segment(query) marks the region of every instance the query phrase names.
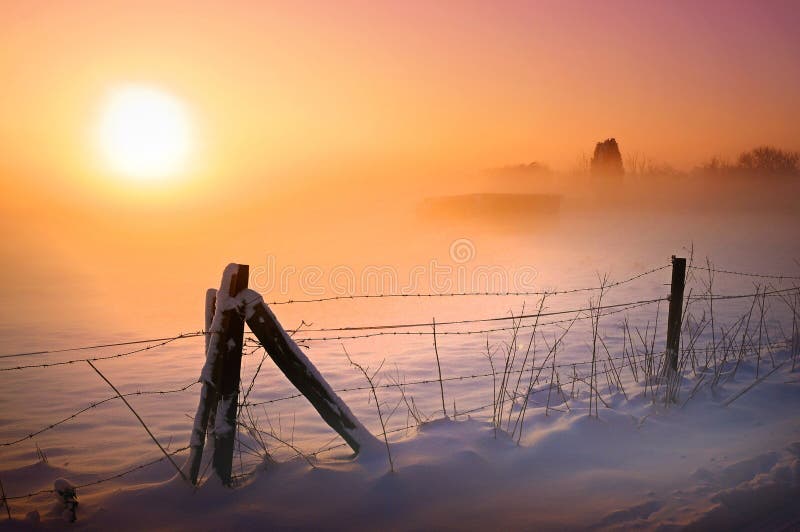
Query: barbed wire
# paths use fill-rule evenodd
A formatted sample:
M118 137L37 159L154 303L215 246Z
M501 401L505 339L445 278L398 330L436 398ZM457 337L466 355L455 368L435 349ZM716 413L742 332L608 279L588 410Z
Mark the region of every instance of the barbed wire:
M0 355L2 359L136 345L147 343L152 345L109 355L0 368L0 372L32 368L61 366L82 362L115 359L148 351L182 339L204 336L209 331L198 331L167 337L119 342ZM486 318L457 320L441 322L436 325L458 325L511 320L517 321L545 316L576 314L573 318L539 323L540 326L596 317L598 311L602 317L670 299L665 297L653 299L559 311ZM275 301L269 305L319 302L346 299L405 297L514 296L541 295L555 295L598 290L602 287L586 287L559 291L523 292L477 292L414 294L368 294L301 300ZM430 327L429 322L331 328L303 329L302 333L337 331L376 331L360 335L298 338L299 342L349 339L385 335L413 334L432 335L433 331L387 331L383 329L400 329ZM12 446L32 439L120 396L112 396L92 403L59 420L16 440L0 443L0 447ZM442 378L429 378L410 381L375 384L381 389L433 384L441 382L456 382L496 376L495 371ZM78 488L85 488L113 480L161 462L191 448L186 446L153 460L112 475L76 486ZM689 296L686 300L723 300L781 295L799 290L795 287L746 294L698 295ZM631 353L599 360L622 360L622 365L595 372L599 375L635 364L643 358L652 360L665 355L663 351L658 353ZM782 280L800 280L800 276L758 274L698 266L691 268L725 274ZM519 374L556 368L575 367L590 364L590 360L517 368L506 373ZM138 395L164 395L186 391L198 382L194 381L176 389L127 392L123 397ZM514 327L503 327L478 330L437 331L437 335L452 334L456 335L479 334L531 326L518 324ZM668 268L668 264L641 273L621 281L607 284L605 288L615 287ZM239 406L256 406L303 397L298 393L268 400L243 403ZM22 495L8 496L4 500L16 500L54 492L52 488ZM370 386L352 386L336 389L337 394L369 390ZM465 416L491 407L495 402L457 413ZM341 443L310 453L316 455L348 444ZM761 346L768 348L788 344L783 342ZM405 427L385 432L389 434L410 429ZM542 382L549 381L546 375ZM682 353L691 351L683 348ZM581 380L575 376L572 381ZM569 378L563 382L569 384ZM608 309L615 309L604 313Z
M469 415L487 409L496 405L496 399L492 402L460 412L454 412L454 418L458 415ZM345 441L334 445L329 445L309 454L314 456L334 449L343 447L348 445ZM623 363L619 366L595 371L594 375L598 376L618 371L631 365ZM580 381L585 382L586 377L569 376L566 380L558 386L563 387ZM406 426L382 432L376 436L383 436L411 429L412 427ZM531 390L524 392L526 393L514 392L510 398L514 402L517 398L528 396ZM641 354L631 358L639 358L643 356L663 357L665 352L655 354ZM553 367L557 368L567 366L573 366L574 364L548 365L543 368L547 369ZM550 382L550 376L544 376L540 381L546 383ZM433 413L440 412L440 410Z
M595 371L594 375L598 376L621 371L626 367L631 367L632 363L627 363L623 360L622 364L604 369ZM469 415L487 409L496 405L496 400L477 407L462 411L455 412L454 417L457 415ZM656 360L665 356L666 352L663 351L659 353L643 353L631 355L624 357L631 360L652 357L651 360ZM347 442L341 442L333 445L329 445L308 454L314 456L339 448L348 446ZM564 387L576 382L585 382L587 376L580 377L574 376L568 376L564 381L559 383L559 387ZM382 436L410 430L412 426L406 426L382 432L377 436ZM563 363L565 364L545 365L543 369L566 367L571 367L580 363ZM511 401L528 395L529 391L524 392L516 392L512 394ZM550 377L546 375L541 380L542 384L550 382ZM382 385L381 387L396 387L398 384ZM682 349L681 352L685 354L691 351L690 349ZM602 359L598 358L598 362L608 361L609 358ZM613 360L619 360L623 357L609 357ZM757 350L747 350L748 353L754 354ZM786 341L778 344L787 345ZM438 383L438 378L432 381ZM582 364L592 363L589 361ZM370 387L364 387L366 390ZM768 347L766 345L761 348ZM437 412L441 412L440 408Z
M169 337L158 343L129 351L103 356L67 360L62 361L12 366L0 368L0 372L13 371L34 368L44 368L67 365L89 361L109 360L129 356L163 346L180 339L196 337L207 333L205 332L196 332ZM669 298L656 299L622 303L602 306L534 314L520 315L516 316L512 315L471 320L441 321L441 325L451 325L527 319L543 316L561 315L613 308L628 307L632 308L665 300ZM319 332L372 330L426 327L431 324L426 322L417 324L387 324L376 326L329 328L302 329L301 333ZM454 331L442 331L436 334L459 334ZM477 332L462 331L461 334L476 334ZM323 339L346 339L340 336ZM299 342L313 339L298 338ZM496 330L503 330L503 327ZM135 343L142 343L140 340Z
M80 489L104 483L127 475L137 471L156 464L170 457L177 455L186 450L190 449L190 446L185 446L160 457L160 458L135 466L129 469L104 478L74 486L75 488ZM45 489L23 495L11 496L5 497L5 500L15 500L29 498L38 495L51 493L55 493L55 489Z
M34 438L67 422L96 407L120 398L115 395L99 401L94 402L51 424L18 439L0 443L0 447L6 447L15 445ZM174 389L166 390L139 391L124 393L124 397L144 395L164 395L186 391L199 383L195 380L183 386ZM397 383L375 385L376 388L388 388L403 387L439 383L439 378L429 378L420 380ZM485 378L496 375L492 373L478 373L441 378L441 382L452 382ZM292 394L270 400L242 403L240 407L249 407L275 403L302 397L302 394ZM620 356L607 358L602 360L627 360L651 356L663 356L664 351L651 354L624 354ZM542 366L519 369L510 371L509 374L515 374L544 370L553 366L548 364ZM335 392L340 393L369 390L370 386L356 386L336 389ZM558 368L591 364L591 360L568 362L557 364L553 367ZM779 342L763 346L765 348L785 347L788 342ZM685 354L692 350L684 349L680 351Z
M334 296L322 298L278 301L269 302L268 305L281 305L295 303L307 303L349 299L386 298L399 297L448 297L471 296L501 296L550 295L554 295L578 292L599 290L599 287L585 287L560 291L540 291L528 292L524 291L512 292L486 292L432 293L392 294L369 294ZM207 335L209 331L202 330L189 333L182 333L178 336L174 336L91 345L7 354L0 354L0 359L47 354L53 354L78 351L156 342L181 338L191 338ZM668 264L638 274L624 280L606 285L605 289L624 284L653 273L668 268ZM76 361L82 362L87 359L80 359Z
M279 300L269 302L268 305L284 305L302 303L312 303L361 299L402 298L427 298L450 297L474 297L493 296L497 297L518 296L553 296L599 290L601 286L592 286L561 290L521 291L499 291L495 292L485 291L445 292L411 293L365 294L336 295L316 298ZM616 287L671 267L670 263L640 273L628 278L605 285L604 289Z
M603 361L622 360L622 364L616 366L612 363L611 367L596 371L594 375L601 375L619 371L624 368L633 365L634 361L644 358L652 361L663 357L667 353L663 351L658 353L631 353L599 360ZM133 467L118 473L93 481L76 485L78 489L94 486L122 477L134 472L159 463L166 459L189 449L191 446L185 446L156 459ZM587 361L556 363L506 372L510 374L539 371L551 368L576 367L594 362L588 359ZM375 385L375 388L390 388L437 383L441 380L431 378L417 381ZM174 390L162 391L130 392L124 396L152 394L173 393L185 390L197 383L193 382ZM18 500L49 493L55 493L55 489L45 489L23 495L7 496L3 500ZM487 374L466 375L444 378L440 381L448 382L493 376L497 373L485 373ZM496 401L493 402L457 413L461 415L469 415L496 405ZM308 454L315 456L334 449L346 446L347 442L343 442L323 448ZM255 406L301 396L301 394L267 401L248 403L238 406ZM361 391L370 389L369 385L356 387L342 388L334 391L339 392ZM576 375L568 377L560 386L564 386L579 381L585 381L585 376L581 378ZM405 426L383 432L381 436L408 430L412 427ZM529 395L524 393L514 392L512 400ZM81 411L85 411L113 398L110 398L89 406ZM543 384L550 382L550 378L546 374L542 380ZM78 413L63 420L59 424L74 418ZM54 428L50 425L38 433ZM682 349L683 354L695 349ZM35 434L20 440L21 441L32 438ZM778 344L787 345L787 342L783 342Z
M510 370L509 374L515 374L544 370L554 367L559 368L588 365L592 363L592 360L584 360L559 363L554 365L550 364L520 369ZM663 350L655 353L627 353L622 355L595 359L599 361L618 360L645 359L649 357L662 357L667 352ZM439 383L439 377L399 383L391 383L375 384L375 389L381 389L403 387ZM242 407L249 407L265 405L303 397L303 394L297 393L262 401L257 401L239 404ZM480 373L454 376L441 378L442 382L462 381L490 377L498 373ZM344 393L358 391L368 391L372 387L365 385L333 389L337 393ZM786 347L792 342L781 341L762 345L762 349ZM703 351L699 347L681 349L680 353L684 355L694 352ZM744 351L748 353L756 351L751 348Z
M498 321L521 320L549 316L569 314L575 314L581 312L597 311L612 308L617 308L632 305L641 305L663 301L668 301L666 297L598 306L593 306L567 310L514 315L499 316L486 318L455 320L436 322L437 326L459 325L477 323L489 323ZM358 331L431 327L431 321L412 323L395 323L375 325L366 325L308 329L303 329L304 333L315 332Z
M94 402L76 411L69 415L38 430L18 439L0 443L0 447L6 447L18 444L38 436L63 424L96 407L114 400L120 399L120 395L114 395L99 401ZM168 390L139 391L122 394L123 397L146 395L164 395L186 391L200 382L196 380L179 388Z
M324 298L275 301L268 303L272 305L280 305L294 303L307 303L346 299L386 298L393 297L437 297L553 295L599 290L601 287L582 287L573 289L545 291L493 292L429 293L401 294L364 294L326 297ZM207 331L201 330L196 332L183 333L173 336L108 343L103 343L92 345L14 353L0 354L0 359L48 354L54 354L157 342L165 342L154 346L154 348L179 339L200 337L211 333ZM0 368L0 371L5 371L30 367L48 367L54 365L64 365L80 362L101 360L125 356L148 350L143 349L109 356L78 359L58 362L5 368ZM775 279L796 279L800 280L800 276L759 274L693 265L692 269L697 269L735 275ZM640 273L626 279L605 285L606 289L621 285L670 267L670 263ZM693 300L712 299L717 300L746 298L753 297L757 294L746 294L726 295L693 295L686 299ZM772 296L794 291L797 286L783 289L768 291L760 295ZM345 328L328 328L326 329L307 329L305 332L343 330ZM463 320L455 323L472 323L488 320ZM449 334L472 334L458 331ZM427 322L417 326L428 326ZM329 339L343 339L336 336ZM513 319L509 317L495 319ZM448 334L446 330L439 334ZM363 329L373 329L371 326ZM634 304L634 302L620 304Z
M100 405L119 399L118 395L114 395L88 405L63 418L25 436L5 442L0 442L0 447L6 447L15 445L31 439L57 427ZM169 390L138 391L121 394L125 397L144 395L163 395L182 392L187 390L198 384L198 381L193 381L183 386ZM442 382L450 382L484 378L492 375L492 373L464 375L443 378ZM292 395L266 401L243 403L239 407L250 406L257 406L302 397L302 394L292 394ZM416 381L400 383L403 387L407 386L438 383L439 379L425 379ZM369 386L358 386L333 390L338 393L343 393L356 391L369 390ZM546 369L552 366L544 366L540 367L532 367L521 370L514 370L509 373L514 374ZM576 365L586 365L592 361L583 361L559 364L554 367L564 367ZM376 385L376 388L390 388L397 387L398 383ZM624 355L619 357L611 357L612 361L629 358ZM631 355L635 358L642 355Z
M66 422L95 407L119 398L118 396L113 396L93 403L60 420L30 434L16 440L0 443L0 447L11 446L33 438ZM124 394L124 396L166 394L181 392L193 387L198 381L194 381L179 388L171 390L137 391ZM283 401L302 397L302 394L294 394L260 402L243 403L239 406L255 406ZM442 380L447 382L489 377L491 373L463 375L446 378ZM401 386L407 386L436 383L439 379L425 379L416 381L402 383ZM341 388L334 391L343 393L352 391L369 390L366 386ZM575 365L583 365L591 363L591 361L579 361L560 364L555 367L565 367ZM375 387L382 388L395 388L398 384L383 384ZM775 347L786 346L785 342L779 342L768 347ZM532 367L523 371L532 371L546 369L545 367L536 368ZM626 359L625 355L618 357L611 357L612 360ZM520 370L513 370L515 374L521 372ZM681 352L687 353L687 349ZM629 357L638 355L626 355Z
M93 481L76 485L77 489L82 489L114 480L161 462L168 458L190 449L190 446L184 446L156 459L133 467L118 473ZM16 500L28 498L42 494L55 493L55 489L45 489L23 495L11 496L4 497L5 500ZM629 360L649 357L653 359L663 357L665 352L651 354L647 353L627 355ZM484 405L456 413L462 415L468 415L488 408L495 405L495 401ZM308 454L315 456L334 449L346 446L347 442L343 442L323 448ZM599 375L606 374L613 371L618 371L630 365L623 361L622 365L595 372ZM582 363L567 363L542 366L543 369L552 368L569 367L592 362L587 361ZM381 436L409 430L410 426L393 429L378 435ZM422 384L422 381L414 383L398 383L387 385L381 385L375 387L394 387L401 385ZM567 385L573 382L581 381L583 379L576 377L568 377L561 386ZM514 393L514 400L527 394ZM626 356L622 355L621 357L609 357L613 360L618 360ZM358 387L349 390L368 389L368 387ZM549 382L549 378L545 376L542 382ZM453 380L459 378L457 377L443 380ZM439 381L435 379L430 380L434 383ZM530 371L537 369L532 367ZM125 395L135 395L135 393Z
M177 336L169 338L161 342L133 350L110 355L62 361L13 366L0 368L0 372L20 370L34 368L44 368L68 365L82 362L108 360L129 356L157 348L168 344L178 340L191 337L182 334Z
M207 331L197 331L189 333L182 333L176 336L148 339L127 341L75 347L36 351L7 354L0 355L0 359L47 354L52 354L77 351L98 349L112 347L116 347L148 343L186 338L191 338L206 335Z
M509 370L507 373L515 375L522 373L545 370L553 367L558 368L587 365L592 363L592 359L583 361L558 363L554 365L550 364L513 370ZM394 388L439 383L439 377L412 381L407 381L399 383L386 383L373 385L377 389ZM487 372L482 373L444 377L440 380L443 382L449 382L470 380L490 377L498 373ZM651 354L647 353L627 354L609 358L612 360L623 360L651 357L660 357L664 355L665 351ZM258 406L302 397L302 394L293 394L273 399L264 401L241 404L240 406ZM342 393L372 390L369 385L358 386L335 389L335 393ZM609 360L608 357L601 360Z
M436 322L440 326L486 323L500 321L532 319L540 317L600 311L613 308L625 310L663 301L669 301L668 297L598 306L593 306L576 309L529 314L513 315L475 319L468 319ZM24 365L1 367L0 372L68 365L82 362L114 359L133 355L160 347L181 339L193 338L209 334L208 330L190 333L182 333L176 336L149 340L141 340L118 343L122 345L130 345L153 341L162 340L157 343L129 351L110 355ZM300 333L325 332L372 331L384 331L388 329L400 329L430 327L431 322L420 322L416 323L384 324L376 325L336 327L311 329L305 328ZM797 291L798 287L785 288L755 293L720 295L695 295L687 296L687 301L731 300L761 296L771 297ZM364 338L386 335L418 335L433 334L428 331L401 333L380 333L376 332L360 335L344 335L325 337L299 337L298 341L322 341ZM4 355L4 357L23 356L98 348L104 345L96 345L56 350ZM438 331L437 334L464 335L509 330L515 327L504 327L474 331Z
M169 456L174 456L189 449L191 446L185 446L152 461L140 464L122 472L90 482L77 485L76 488L81 489L110 481L161 462ZM664 356L665 352L658 353L645 353L625 355L618 357L610 357L603 360L618 360L626 358L632 360L643 358L649 358L653 360ZM469 415L489 408L495 405L496 401L463 411L455 413L455 415ZM346 441L336 444L324 447L308 454L315 456L339 448L347 446ZM4 497L8 500L17 500L47 493L54 493L54 489L46 489L24 495ZM596 371L595 375L601 375L620 370L633 364L624 362L618 366ZM591 361L585 361L580 363L568 363L545 365L541 369L568 367L591 363ZM405 426L383 432L377 435L382 436L409 430L413 427ZM574 382L583 381L585 377L570 376L559 386L565 386ZM397 383L375 386L381 388L415 384L423 384L423 381L412 383ZM369 387L357 387L339 391L352 391L369 389ZM528 393L519 393L515 392L512 400L528 395ZM550 382L549 377L545 376L541 382ZM455 377L442 380L452 380L469 377ZM430 379L431 382L438 382L438 379ZM530 372L538 368L531 367ZM691 350L681 350L686 353ZM251 406L261 403L252 403Z
M744 272L718 268L699 265L692 265L690 268L709 272L756 278L762 278L780 280L800 280L800 276L763 274L757 273Z
M352 335L325 337L298 337L297 341L301 342L312 341L326 341L368 338L380 336L398 336L402 335L417 336L434 336L433 330L424 330L422 331L382 331L357 335ZM523 324L518 327L514 326L508 326L475 330L437 331L435 336L446 335L470 335L506 331L517 329L523 330L533 328L533 324ZM536 327L543 327L551 325L571 322L573 319L578 320L583 320L592 318L592 314L586 314L575 318L569 318L539 322ZM615 310L601 313L599 317L606 317L633 309L651 304L653 303L649 301L644 303L637 303ZM298 332L304 333L306 330Z
M768 291L762 291L754 293L736 294L724 294L720 295L710 294L691 295L686 297L687 301L703 300L708 301L728 300L737 299L759 297L765 296L769 297L778 296L787 293L800 291L800 287L788 287L790 288L776 289Z

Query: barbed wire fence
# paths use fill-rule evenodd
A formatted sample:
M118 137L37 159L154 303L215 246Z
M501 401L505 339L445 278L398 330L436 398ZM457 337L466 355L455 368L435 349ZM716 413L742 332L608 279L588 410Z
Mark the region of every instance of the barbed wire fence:
M511 408L531 401L531 386L519 388L524 374L533 382L549 386L547 409L556 411L560 409L549 405L549 396L556 382L559 390L571 386L573 398L575 386L583 384L602 400L597 377L606 377L608 395L615 389L625 394L620 372L627 367L638 383L637 370L652 377L662 366L666 352L655 350L658 316L651 330L649 323L643 334L638 328L630 329L626 313L669 301L668 296L603 305L597 304L562 310L435 322L438 330L428 321L353 325L338 327L301 327L289 332L298 344L306 348L311 344L348 341L387 336L487 335L498 332L511 332L516 346L520 331L532 330L531 341L536 337L537 329L554 326L567 331L577 321L590 320L594 323L610 316L624 315L623 354L613 357L603 342L606 357L556 363L557 341L543 363L527 365L527 353L521 367L514 366L510 349L503 370L503 379L518 378L513 391L506 386L502 396L492 393L492 402L457 411L454 403L453 416L469 416L492 408L492 424L502 425L502 418L508 415L510 429ZM773 350L789 350L788 357L779 364L791 363L794 371L800 351L798 344L798 299L800 295L800 276L757 273L718 268L708 265L689 264L690 274L702 272L710 277L699 295L689 292L685 299L681 360L681 372L691 370L698 380L688 399L693 397L704 378L717 383L724 372L735 373L742 361L757 358L759 363L766 349L774 369L777 365ZM185 339L204 337L210 332L201 330L154 338L41 350L0 354L0 364L7 360L13 363L0 367L0 373L53 368L83 363L133 357ZM630 283L670 268L668 264L646 270L623 280L594 286L549 291L424 293L404 294L361 294L275 301L269 305L309 304L361 299L536 296L543 298L582 293L591 294ZM96 410L99 406L132 396L165 396L189 391L198 384L197 379L168 389L138 391L115 395L93 402L22 436L0 442L0 449L22 444ZM712 341L701 348L696 343L713 319L713 307L710 319L704 313L698 321L689 312L691 305L732 300L753 300L748 313L729 326L711 323ZM411 387L492 379L495 389L499 374L492 365L492 371L378 383L373 386L380 390L398 390L406 402L404 390ZM783 340L773 341L764 327L767 300L781 302L791 314L791 334L781 329ZM754 292L719 294L711 292L715 274L754 279L768 284L754 286ZM170 451L163 456L76 486L82 488L96 486L163 462L188 450L187 446ZM248 399L261 367L260 363L239 409L276 404L303 397L297 393L257 401ZM47 361L51 355L131 347L115 353ZM23 494L4 494L2 503L53 493L51 488ZM327 444L304 455L314 456L346 446L344 442ZM256 338L247 336L244 343L250 349L244 356L251 356L263 348ZM371 384L334 388L337 394L371 390ZM750 329L755 307L759 309L758 339ZM380 436L407 431L412 428L407 419L406 425L385 430ZM593 368L600 361L605 369L596 368L589 374L578 374L578 368L591 364ZM557 370L573 369L573 375L562 379ZM498 411L498 402L510 403L508 412ZM429 415L448 415L445 408ZM26 362L44 356L44 361ZM635 346L633 331L640 341ZM713 333L719 325L719 338ZM650 383L653 400L657 397ZM494 327L484 326L493 323L502 324ZM238 477L248 475L243 469ZM719 352L722 362L715 359Z

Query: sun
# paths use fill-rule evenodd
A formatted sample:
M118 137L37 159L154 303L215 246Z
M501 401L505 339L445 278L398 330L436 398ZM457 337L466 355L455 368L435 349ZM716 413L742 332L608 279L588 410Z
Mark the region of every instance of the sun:
M117 88L111 92L102 111L98 131L98 141L101 154L111 170L123 176L143 180L161 179L176 175L185 170L192 146L191 124L187 110L180 100L162 90L150 86L130 85Z

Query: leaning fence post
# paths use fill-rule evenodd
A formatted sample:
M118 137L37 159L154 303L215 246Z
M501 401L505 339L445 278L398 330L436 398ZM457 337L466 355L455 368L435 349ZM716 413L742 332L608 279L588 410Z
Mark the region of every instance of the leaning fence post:
M245 294L246 299L245 306L248 326L277 366L294 386L300 391L316 410L327 424L339 434L356 453L378 448L380 443L355 416L325 380L313 364L287 333L260 295L249 289Z
M678 258L672 255L672 271L671 288L669 300L668 326L667 330L666 353L667 365L673 372L677 372L678 368L678 357L680 345L680 335L682 322L683 300L686 270L686 258Z

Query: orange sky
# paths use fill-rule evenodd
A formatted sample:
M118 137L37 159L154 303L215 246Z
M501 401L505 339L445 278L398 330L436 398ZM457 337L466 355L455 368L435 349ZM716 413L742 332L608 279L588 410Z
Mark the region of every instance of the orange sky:
M233 176L300 164L327 167L377 164L468 168L541 159L565 170L598 139L615 135L625 148L686 168L713 153L731 155L760 142L795 148L800 137L800 107L795 103L800 83L800 40L795 36L800 10L794 2L286 2L80 2L3 2L1 12L3 97L0 101L0 145L5 166L79 175L96 171L94 156L85 145L85 132L103 94L121 82L136 81L161 86L185 100L197 116L204 144L197 167Z
M274 208L309 207L318 212L330 197L315 188L327 179L340 191L376 188L423 191L445 174L456 193L460 177L487 167L539 160L565 172L600 139L615 135L625 153L636 152L687 169L715 154L729 157L763 142L790 149L800 149L800 38L800 7L794 1L738 2L566 2L367 2L124 2L82 0L45 3L7 0L0 4L0 170L4 272L49 272L80 263L82 273L88 258L111 260L102 253L117 253L126 264L155 260L178 242L190 247L204 241L211 226L229 234L232 223L253 223L241 207L273 200ZM106 173L90 136L103 100L114 87L133 82L160 87L186 104L196 128L197 150L184 174L154 185L133 183ZM47 266L35 252L50 255L57 264Z

